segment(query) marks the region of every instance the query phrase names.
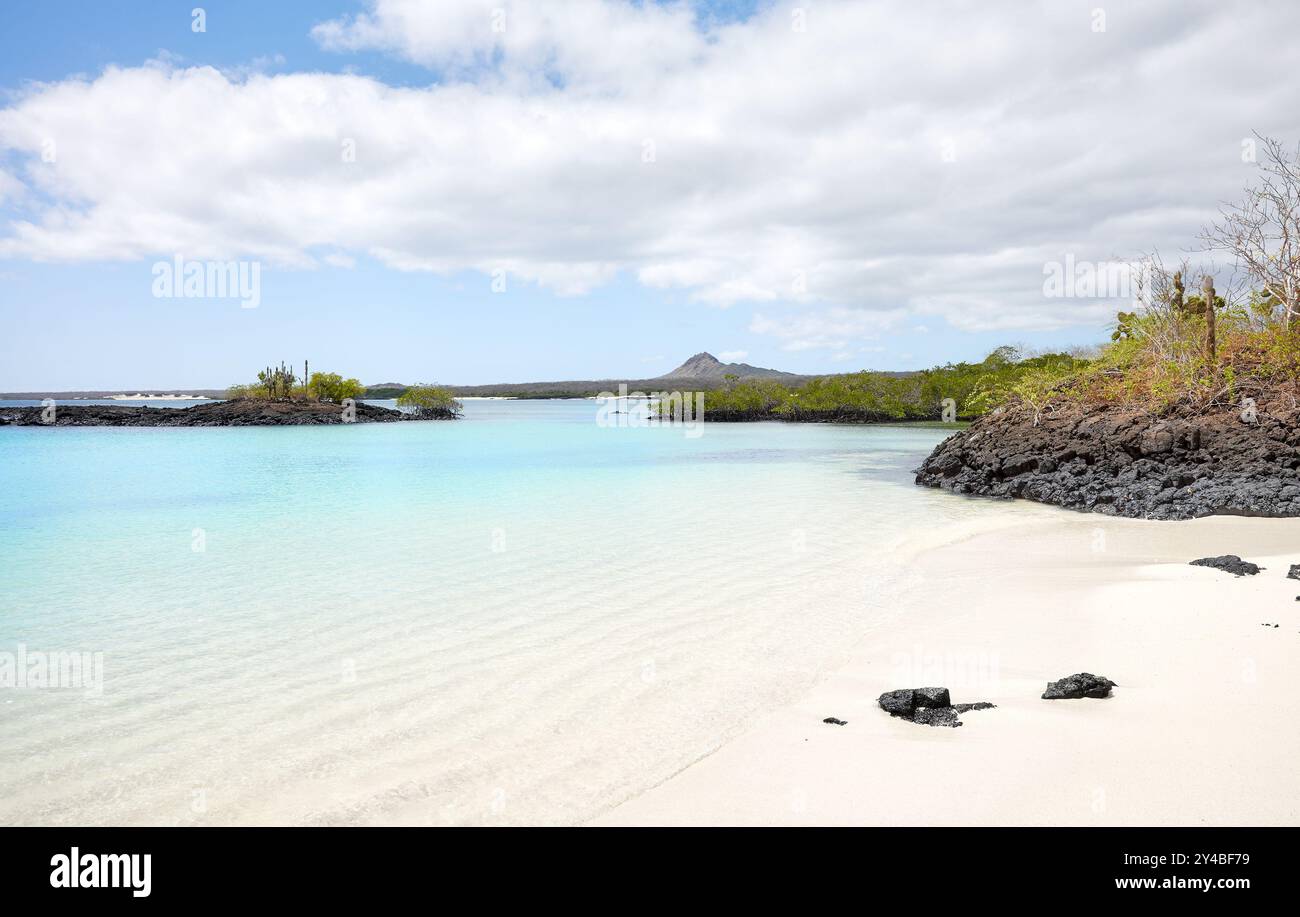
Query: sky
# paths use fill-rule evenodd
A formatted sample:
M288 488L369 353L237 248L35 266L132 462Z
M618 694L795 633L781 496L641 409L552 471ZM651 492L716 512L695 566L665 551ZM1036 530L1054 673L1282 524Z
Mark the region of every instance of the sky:
M697 352L802 373L908 369L980 357L1004 342L1049 350L1104 341L1126 291L1048 295L1050 265L1097 265L1195 249L1200 228L1254 179L1253 132L1300 141L1300 4L1285 2L797 2L633 3L622 0L408 0L52 2L0 5L0 391L225 387L283 359L375 382L481 383L660 375ZM233 296L206 273L229 261L256 278L256 297ZM198 287L167 283L179 262L199 266Z

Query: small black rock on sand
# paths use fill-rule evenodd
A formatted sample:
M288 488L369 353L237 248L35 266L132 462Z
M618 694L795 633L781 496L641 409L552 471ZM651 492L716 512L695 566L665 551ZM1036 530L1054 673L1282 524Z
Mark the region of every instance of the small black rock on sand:
M1078 673L1047 684L1047 690L1041 695L1042 699L1065 699L1094 698L1099 699L1109 697L1116 683L1107 678L1086 673Z
M969 711L994 708L993 704L986 702L952 705L948 688L934 687L899 689L886 692L878 698L879 705L893 716L909 720L920 725L947 727L958 727L963 725L958 716Z
M1223 556L1201 558L1190 562L1191 565L1210 567L1231 573L1237 576L1258 574L1261 568L1256 564L1246 561L1236 555L1221 555Z

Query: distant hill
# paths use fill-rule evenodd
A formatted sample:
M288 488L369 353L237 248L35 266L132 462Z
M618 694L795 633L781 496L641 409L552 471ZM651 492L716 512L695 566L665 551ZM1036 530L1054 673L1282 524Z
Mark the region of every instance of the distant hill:
M701 379L722 381L727 375L734 375L740 378L777 378L791 380L801 378L795 374L772 369L757 367L743 363L723 363L708 352L700 352L691 357L675 369L657 378L662 379Z
M365 393L365 397L371 399L385 399L396 398L406 391L409 386L403 383L397 382L385 382L366 386Z
M796 374L739 363L723 363L709 353L701 351L667 374L651 378L618 378L599 380L573 380L527 383L506 383L470 386L448 385L458 396L477 397L499 396L522 398L545 398L590 397L605 392L617 392L620 385L626 385L630 392L643 392L713 390L725 386L727 375L742 378L769 378L794 386L818 377Z

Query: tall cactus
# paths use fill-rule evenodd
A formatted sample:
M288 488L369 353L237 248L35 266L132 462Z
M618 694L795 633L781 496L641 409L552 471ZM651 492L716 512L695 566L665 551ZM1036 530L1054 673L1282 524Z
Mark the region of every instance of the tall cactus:
M1205 308L1207 326L1206 345L1206 357L1209 364L1212 368L1216 361L1216 322L1215 307L1216 297L1213 278L1207 274L1203 280L1203 297Z

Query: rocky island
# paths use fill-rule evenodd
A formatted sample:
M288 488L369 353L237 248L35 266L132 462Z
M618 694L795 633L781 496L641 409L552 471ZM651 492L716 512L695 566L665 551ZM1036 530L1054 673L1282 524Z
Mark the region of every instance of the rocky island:
M361 402L366 389L357 379L326 372L311 372L305 361L301 378L283 361L279 367L268 366L257 374L257 383L231 385L224 400L181 408L105 405L65 405L50 399L41 405L0 408L0 426L139 426L143 427L282 426L316 425L458 419L464 406L448 390L439 386L418 384L407 388L396 400L402 411Z
M350 415L342 404L306 401L275 401L245 399L200 404L185 408L158 408L141 406L57 405L49 409L37 406L0 408L0 425L31 426L132 426L148 427L281 426L413 421L422 418L410 413L358 402L351 409Z

